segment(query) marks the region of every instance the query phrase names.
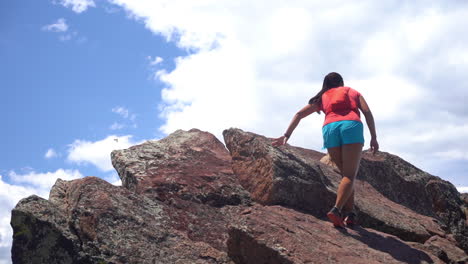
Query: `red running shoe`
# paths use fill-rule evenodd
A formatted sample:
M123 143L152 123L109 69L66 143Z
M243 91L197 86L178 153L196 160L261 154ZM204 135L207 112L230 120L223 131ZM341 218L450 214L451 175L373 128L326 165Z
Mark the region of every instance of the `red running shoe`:
M339 209L335 207L333 207L327 214L327 216L333 224L336 227L340 227L345 228L345 227L341 213Z

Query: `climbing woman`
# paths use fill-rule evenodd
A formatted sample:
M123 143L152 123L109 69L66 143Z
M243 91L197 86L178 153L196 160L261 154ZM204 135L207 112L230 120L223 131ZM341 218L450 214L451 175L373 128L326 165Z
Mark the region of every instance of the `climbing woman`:
M285 134L272 142L273 146L280 146L286 144L292 133L299 123L301 119L315 112L320 113L322 110L325 114L325 120L322 129L324 145L328 152L331 159L337 166L341 172L342 178L337 191L337 196L335 206L326 214L336 227L352 226L355 222L354 203L354 181L359 167L364 140L363 133L363 125L360 118L360 109L364 115L371 135L370 148L375 155L379 148L373 116L363 96L355 90L349 87L344 86L343 79L339 73L332 72L325 76L322 88L320 92L309 100L308 104L295 114Z

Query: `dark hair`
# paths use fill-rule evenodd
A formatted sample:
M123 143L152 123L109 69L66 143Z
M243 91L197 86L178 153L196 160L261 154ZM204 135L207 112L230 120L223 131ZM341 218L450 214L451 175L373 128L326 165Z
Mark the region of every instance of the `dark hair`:
M321 91L320 91L313 97L309 100L309 104L311 104L315 103L320 105L321 104L322 96L326 91L332 88L344 86L343 78L340 74L335 72L330 72L332 73L327 74L324 79Z

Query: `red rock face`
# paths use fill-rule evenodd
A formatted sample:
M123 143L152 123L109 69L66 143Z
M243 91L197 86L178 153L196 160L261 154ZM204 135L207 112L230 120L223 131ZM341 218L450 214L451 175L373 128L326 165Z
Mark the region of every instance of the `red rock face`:
M297 211L279 206L254 206L231 226L229 230L228 251L230 257L237 263L253 264L268 263L444 263L429 252L413 248L406 243L393 236L370 229L358 227L354 229L336 229L330 223L308 214L304 214Z
M452 184L437 177L431 175L415 167L397 156L382 152L376 157L368 153L364 153L360 169L357 176L367 182L386 197L392 201L408 208L419 214L435 218L444 230L454 235L457 241L458 246L468 252L468 230L465 219L465 214L462 207L463 203L458 192Z
M434 235L442 235L443 237L444 232L440 226L434 220L434 218L428 217L417 213L404 206L392 201L379 192L371 185L366 181L357 178L355 185L356 191L356 196L355 203L359 212L360 224L369 227L373 227L381 231L391 234L397 235L398 237L407 241L418 241L422 243ZM339 173L337 166L331 161L328 155L319 160L323 163L333 168L335 172ZM367 155L366 159L378 160L382 161L381 157L372 155Z
M159 141L151 141L123 150L113 151L111 155L113 164L118 172L123 184L126 188L155 198L163 202L175 197L187 200L219 207L226 205L234 205L249 202L249 195L238 183L231 167L231 158L224 145L211 134L194 129L187 132L180 130Z
M395 235L404 240L423 243L434 235L444 236L445 232L451 233L455 236L458 246L466 250L466 225L462 223L465 218L458 203L460 199L452 193L455 188L438 178L425 173L395 156L385 153L374 156L364 152L362 164L356 180L356 207L361 225ZM272 147L270 139L237 129L230 129L223 132L226 144L232 155L234 172L238 175L242 185L249 190L254 200L265 205L283 205L321 217L334 205L336 188L341 177L335 167L321 163L320 159L325 162L324 154L287 145L278 148Z
M439 236L435 236L430 239L424 244L426 247L440 249L447 255L445 262L449 262L454 260L458 263L467 263L468 261L468 257L463 250L453 245L457 242L456 241L453 237L449 235L445 238Z
M220 250L224 250L227 237L226 222L226 217L229 213L219 209L227 205L241 205L250 203L250 196L239 183L231 168L231 158L227 150L222 143L211 134L195 129L186 132L180 130L159 141L151 141L123 150L112 151L112 162L119 174L125 187L138 193L163 202L168 205L167 213L171 216L173 227L184 232L195 241L203 241Z
M435 263L465 261L466 253L462 249L465 224L459 197L452 200L453 186L437 178L420 172L412 166L389 154L365 157L356 185L356 203L359 221L363 227L336 229L323 216L334 203L336 187L341 178L333 167L320 162L324 154L316 151L288 146L274 149L267 138L235 129L227 130L224 134L228 150L211 134L194 129L189 131L178 131L159 141L153 141L112 153L112 161L123 182L123 187L113 186L98 178L92 177L71 181L58 180L52 189L48 200L33 196L21 200L13 211L11 223L14 231L12 254L14 263L247 263ZM405 193L401 198L394 195L401 186L414 186L414 191ZM426 208L416 203L419 198L430 207ZM373 178L371 173L381 172ZM387 177L385 183L378 180ZM425 194L417 193L424 188Z
M21 200L12 212L12 226L14 230L14 240L12 250L12 257L13 263L146 263L231 263L226 253L217 250L205 243L192 241L182 233L172 228L170 224L171 220L165 211L165 205L160 202L136 194L123 188L114 186L96 177L88 177L68 182L58 180L51 192L49 201L33 195ZM203 260L201 254L205 254L207 260Z
M341 178L333 166L323 164L320 159L325 163L324 154L291 146L283 146L279 148L272 147L269 139L251 133L247 133L237 129L231 129L224 132L225 140L233 158L233 171L238 175L242 185L249 190L256 201L268 205L285 205L308 212L318 217L323 217L334 204L336 197L336 189ZM357 180L356 185L356 205L358 209L359 216L362 225L373 228L396 235L405 240L423 242L435 234L440 234L444 233L440 226L434 222L433 218L418 214L413 211L390 200L375 189L367 181Z
M329 170L320 164L320 159L324 154L315 151L292 147L276 148L272 147L269 139L236 129L231 129L223 131L224 139L232 157L232 166L235 173L239 178L241 185L248 190L255 201L265 205L285 205L305 210L317 216L325 214L330 208L330 204L334 202L335 196L334 192L330 187L334 186L339 180L339 176L335 173L329 173L331 177L324 177L324 173L320 173L322 168Z
M415 241L423 243L431 237L435 235L444 235L444 231L434 218L419 214L405 207L390 200L380 193L368 183L361 180L356 180L356 195L355 202L358 212L358 217L362 226L376 228L374 229L397 236L401 239L408 241Z

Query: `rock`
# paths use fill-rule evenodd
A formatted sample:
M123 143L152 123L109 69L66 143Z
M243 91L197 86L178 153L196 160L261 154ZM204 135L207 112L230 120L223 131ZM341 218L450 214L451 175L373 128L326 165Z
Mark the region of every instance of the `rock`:
M335 199L335 195L332 189L339 180L339 176L333 173L334 178L325 177L322 171L319 160L325 155L315 151L289 146L281 148L275 148L271 146L271 141L265 137L235 129L230 129L223 132L224 139L232 157L232 167L242 186L249 191L255 201L265 205L279 205L292 206L297 209L305 210L315 215L324 215L330 208Z
M444 263L428 251L417 249L405 242L393 236L369 229L359 227L345 230L333 227L331 223L319 219L311 215L298 212L294 210L278 206L253 206L250 213L242 216L232 224L229 230L228 251L229 256L237 263L249 264L304 263Z
M420 215L411 210L388 199L371 186L368 182L358 179L357 178L355 186L356 190L356 204L359 209L360 223L361 225L375 228L381 231L395 235L407 241L417 241L423 243L428 239L435 234L443 236L444 232L433 218ZM332 167L335 172L340 173L338 167L332 162L328 154L319 161L325 164ZM412 221L401 221L401 219L412 219ZM384 224L381 220L392 223L393 224ZM373 212L370 215L366 212Z
M463 210L465 214L466 218L466 225L468 225L468 193L461 193L460 196L461 200L462 198L463 204Z
M439 235L443 236L445 232L434 218L419 214L405 207L390 200L380 193L368 183L362 180L356 180L355 187L356 191L355 196L355 202L359 224L365 227L370 227L383 232L394 235L406 241L415 241L423 243L434 235Z
M113 165L118 172L124 187L135 192L156 200L163 201L169 207L168 213L172 220L172 227L184 232L192 240L205 242L219 250L225 250L225 242L227 238L227 232L226 225L229 221L229 211L219 209L228 205L247 205L251 203L250 195L239 183L232 170L231 163L231 157L223 144L211 134L195 129L188 131L179 130L165 138L158 141L151 141L123 150L113 151L111 155Z
M396 203L404 206L420 214L437 218L445 230L455 235L459 246L468 252L468 231L466 223L466 217L462 207L462 202L456 189L452 184L437 177L429 174L417 168L409 163L398 157L381 151L378 155L373 155L369 152L364 152L360 169L358 173L359 177L370 184L386 197Z
M32 196L22 199L12 211L11 225L13 229L13 243L11 252L13 263L89 263L89 258L81 253L81 249L78 237L67 226L67 219L57 207L48 201L37 196L33 195Z
M449 236L445 238L438 236L434 236L424 243L425 246L427 246L440 249L442 251L447 255L447 262L450 263L468 263L468 257L463 250L455 246L456 242L456 241L453 237Z
M158 141L150 141L122 150L116 150L111 153L111 160L121 179L124 187L137 193L143 193L162 201L177 197L187 200L219 207L226 205L248 204L250 200L249 195L239 184L231 169L231 158L224 145L211 134L195 129L188 131L179 130L165 138Z
M167 213L171 220L170 225L177 230L180 231L193 241L198 241L206 243L218 250L222 251L226 251L226 241L228 236L227 225L231 220L231 218L236 217L239 210L243 210L244 206L225 206L220 208L185 200L178 198L172 198L167 205Z
M265 137L235 129L230 129L223 132L226 144L233 158L233 170L238 176L242 185L250 192L254 200L265 205L282 205L294 208L311 214L317 217L324 217L327 211L334 205L336 197L336 189L341 178L337 171L336 166L332 167L322 164L322 162L333 165L324 154L310 150L294 147L288 145L277 148L271 146L271 141ZM361 225L393 234L405 240L423 242L435 234L443 234L444 232L433 218L418 214L413 211L390 200L377 191L369 183L357 179L356 184L357 193L355 202Z
M114 186L96 177L88 177L68 182L59 179L51 191L50 201L34 196L21 200L12 212L12 224L14 235L12 254L13 263L231 263L226 253L217 250L202 242L193 242L182 233L172 228L164 204L136 194L120 187Z
M459 198L459 194L455 187L449 182L438 179L431 179L426 185L426 189L432 199L433 208L438 217L445 225L449 232L453 235L457 242L458 246L464 249L468 254L468 228L466 224L466 216L462 206L462 202Z
M211 134L194 129L189 131L180 130L159 141L150 141L128 149L112 152L112 161L123 182L123 187L114 186L96 177L89 177L72 181L58 180L52 189L48 201L34 195L21 200L12 212L11 224L14 232L12 252L13 263L247 263L442 263L454 263L466 260L466 252L460 249L467 237L464 232L466 226L462 200L451 184L417 170L398 158L386 153L375 156L364 154L363 165L356 180L356 210L362 227L336 229L323 217L334 203L336 188L341 178L338 170L323 153L291 146L273 148L268 138L231 128L223 133L229 151ZM400 184L406 188L403 197L395 197ZM415 203L421 197L423 205ZM377 173L374 179L370 173Z
M460 197L463 202L465 207L468 207L468 193L462 193L461 192Z
M330 155L328 153L320 159L320 162L329 166L332 167L335 172L340 173L340 171L338 167L331 159Z

